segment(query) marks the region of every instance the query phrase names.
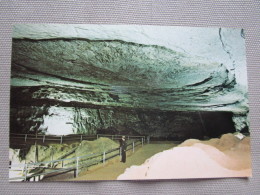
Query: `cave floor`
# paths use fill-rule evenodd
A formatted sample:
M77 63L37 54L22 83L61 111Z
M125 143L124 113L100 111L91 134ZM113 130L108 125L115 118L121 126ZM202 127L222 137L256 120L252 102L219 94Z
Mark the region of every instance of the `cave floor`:
M117 157L109 161L104 165L101 164L93 167L88 170L84 170L80 173L79 177L71 179L67 178L53 178L52 181L57 180L62 181L60 180L66 181L70 180L74 181L95 180L116 180L118 176L124 173L125 169L130 167L134 165L139 165L143 164L146 160L157 153L158 153L176 146L179 145L172 142L151 142L150 144L146 144L142 147L137 148L133 154L132 150L127 152L127 156L126 163L124 163L120 162L120 157Z

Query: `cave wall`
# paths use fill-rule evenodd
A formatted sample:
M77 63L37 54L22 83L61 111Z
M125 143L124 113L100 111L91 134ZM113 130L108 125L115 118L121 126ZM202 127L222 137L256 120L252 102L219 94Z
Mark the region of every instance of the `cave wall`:
M192 138L202 139L205 137L217 137L225 133L236 131L232 118L233 114L229 112L186 112L151 110L121 109L103 109L74 107L52 106L16 106L11 109L11 132L15 133L48 134L54 135L79 134L94 135L98 133L101 134L116 134L139 135L148 135L153 138L162 139L167 139L182 140Z

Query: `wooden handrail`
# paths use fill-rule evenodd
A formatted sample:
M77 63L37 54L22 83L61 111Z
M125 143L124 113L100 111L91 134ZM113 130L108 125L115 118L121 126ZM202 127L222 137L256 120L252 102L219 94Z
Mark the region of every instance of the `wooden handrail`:
M100 137L111 137L111 139L116 140L120 139L123 135L115 135L103 134L91 135L79 134L73 135L75 134L65 135L60 135L62 136L54 135L45 135L37 134L39 135L31 134L20 134L12 133L10 134L14 136L10 136L10 138L17 139L24 139L25 144L27 141L28 140L42 140L42 144L43 143L47 141L56 141L61 143L68 141L79 141L92 139L96 139ZM138 138L142 138L144 142L145 140L145 136L140 136L131 135L127 136L128 141L129 139Z
M119 155L120 155L119 149L121 148L119 147L108 150L101 153L93 153L81 156L79 156L71 158L63 159L48 161L39 162L35 163L23 164L17 164L14 166L9 166L10 168L13 167L25 167L25 176L23 177L9 178L9 180L18 180L22 179L26 180L29 178L35 177L43 175L47 175L56 172L60 172L64 173L72 170L76 171L76 176L78 175L79 169L80 168L88 166L88 167L92 165L97 164L100 162L101 162L105 163L106 161ZM31 167L35 168L35 165L50 164L58 162L69 161L67 160L77 161L76 166L69 167L65 168L61 168L55 171L48 172L42 173L33 174L28 176L27 173L28 169L33 168ZM127 144L127 146L132 145L132 147L133 148L128 148L128 150L127 151L132 149L134 152L134 147L133 149L134 145L135 147L142 144L142 141L138 140L136 140L132 142ZM103 160L97 160L88 164L91 159L99 157L100 156L104 157L101 159ZM87 157L89 158L82 160L85 161L89 161L83 165L79 165L79 163L80 159L85 158ZM118 151L119 152L111 156L105 157L108 156L106 155L116 151ZM42 168L46 168L48 167L42 166L41 165ZM39 166L38 166L36 167L41 167Z

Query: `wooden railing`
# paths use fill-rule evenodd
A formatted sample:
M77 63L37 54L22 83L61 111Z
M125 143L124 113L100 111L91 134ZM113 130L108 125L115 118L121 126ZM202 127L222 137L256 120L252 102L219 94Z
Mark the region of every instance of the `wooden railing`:
M61 144L66 141L77 141L88 140L92 140L96 139L96 135L91 135L77 134L67 135L63 135L57 136L59 135L53 135L29 134L17 134L11 133L10 136L11 139L19 139L24 140L25 143L30 140L36 141L40 141L43 143L45 143L47 141L53 141L58 142Z
M97 134L96 136L97 140L99 137L104 137L111 138L113 140L118 140L122 138L122 136L125 136L126 140L134 139L138 139L143 140L141 141L145 143L146 140L144 139L147 137L143 136L127 135L116 135L118 134L114 135L110 134L111 135L107 134Z
M23 176L19 177L9 178L9 181L29 181L33 178L33 181L40 180L45 176L47 177L52 175L63 174L69 172L74 171L74 177L78 177L80 169L90 167L97 164L101 163L105 164L106 161L120 155L120 147L117 148L113 148L109 150L105 151L101 153L93 153L81 156L71 158L55 160L42 162L23 164L14 165L10 165L9 169L14 170L13 167L19 167L23 173ZM144 138L137 140L128 140L127 146L127 151L132 150L133 153L136 147L144 144ZM30 170L35 170L35 168L40 168L43 170L38 173L29 173Z
M19 134L11 133L10 136L11 139L17 139L24 140L25 143L30 140L36 141L40 141L43 143L45 143L47 141L55 141L60 143L61 144L67 141L75 141L92 140L97 139L100 137L105 137L110 138L113 140L119 140L124 135L113 135L103 134L91 135L79 134L63 135L57 136L59 135L54 135L30 134ZM126 138L127 140L132 139L139 139L137 138L143 139L143 142L145 142L145 136L133 136L135 135L128 136L127 134Z

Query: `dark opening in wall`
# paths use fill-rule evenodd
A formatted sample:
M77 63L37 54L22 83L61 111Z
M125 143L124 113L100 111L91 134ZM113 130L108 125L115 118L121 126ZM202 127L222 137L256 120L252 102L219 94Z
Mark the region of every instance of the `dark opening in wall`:
M204 123L205 129L207 133L206 136L212 138L221 136L222 134L229 133L234 133L236 130L234 124L232 120L233 113L231 112L201 112L202 120Z
M114 134L137 135L143 135L150 136L152 140L168 140L183 141L190 138L199 139L203 139L219 137L223 134L228 133L232 133L236 131L232 118L233 115L232 112L206 112L202 111L190 112L182 112L172 111L173 112L146 111L148 112L142 111L143 112L131 110L133 111L125 113L124 118L113 118L114 122L112 127L106 128L101 128L97 129L97 133L104 134Z

